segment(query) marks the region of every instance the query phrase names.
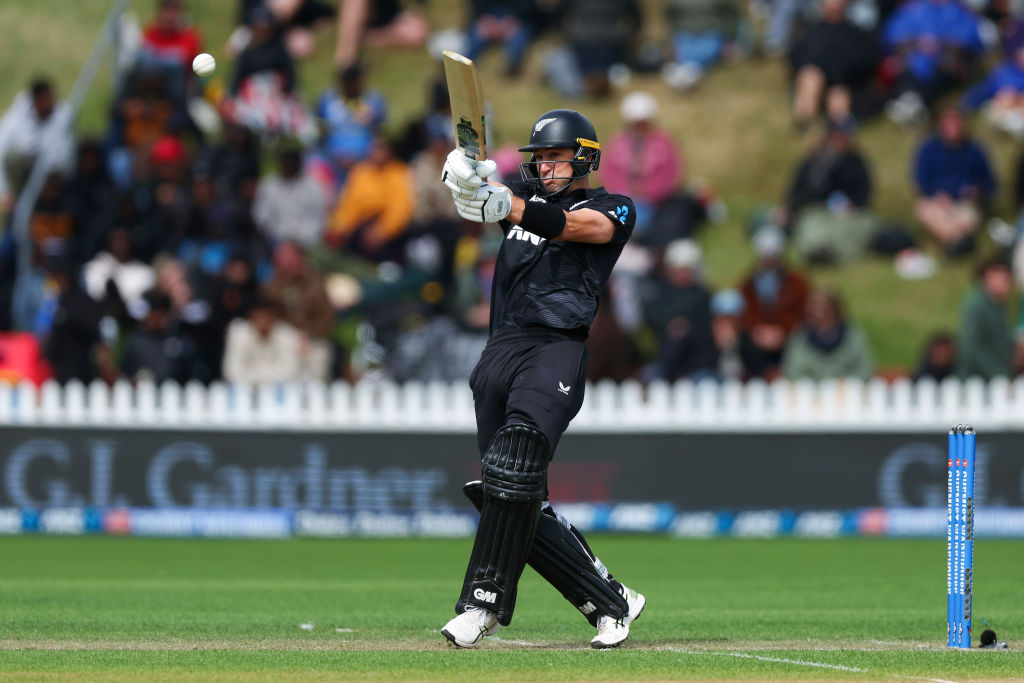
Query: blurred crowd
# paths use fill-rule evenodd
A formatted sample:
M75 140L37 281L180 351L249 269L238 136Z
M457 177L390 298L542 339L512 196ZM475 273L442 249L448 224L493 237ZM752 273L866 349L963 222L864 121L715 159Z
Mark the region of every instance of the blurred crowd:
M123 32L116 83L103 136L75 138L65 102L45 76L30 82L0 119L0 206L7 216L0 249L0 330L0 372L9 379L130 379L269 382L308 379L457 380L467 378L487 337L489 285L502 235L497 228L460 220L438 175L453 142L450 108L437 53L449 45L474 58L493 45L502 49L505 78L523 78L526 55L540 49L545 85L570 107L618 106L622 125L602 133L601 185L635 199L637 230L618 264L592 330L590 379L639 380L870 377L879 371L869 342L836 293L812 288L806 269L845 266L873 253L889 255L908 277L927 276L935 266L926 252L978 259L975 282L961 306L959 329L936 332L923 351L914 377L1009 376L1024 371L1024 352L1010 319L1015 283L1024 283L1024 254L1015 224L992 214L997 179L985 147L969 132L972 119L1001 131L1009 144L1024 135L1024 9L1013 0L752 0L669 0L653 5L626 0L470 0L464 31L433 32L419 3L358 0L242 0L225 52L232 58L223 82L194 76L190 62L210 41L189 20L187 0L157 0L144 25ZM722 220L726 203L689 171L677 140L660 123L656 95L626 87L633 72L656 74L667 95L700 98L701 84L722 60L785 58L790 68L790 110L795 136L820 135L820 142L793 170L786 195L751 219L748 233L754 257L743 280L715 292L708 283L699 235L706 223ZM872 163L857 146L857 123L880 115L899 125L932 129L906 164L919 194L912 211L921 227L900 225L872 209ZM392 122L363 47L419 49L436 62L435 79L408 89L424 102L412 120ZM323 41L334 41L335 83L309 100L301 92L303 63ZM12 213L37 163L45 173L22 237L13 227ZM493 153L501 177L516 178L520 156L511 143ZM663 42L641 41L639 27L652 19L668 30ZM999 252L979 259L978 237L986 227ZM1024 171L1013 182L1017 210L1024 206Z

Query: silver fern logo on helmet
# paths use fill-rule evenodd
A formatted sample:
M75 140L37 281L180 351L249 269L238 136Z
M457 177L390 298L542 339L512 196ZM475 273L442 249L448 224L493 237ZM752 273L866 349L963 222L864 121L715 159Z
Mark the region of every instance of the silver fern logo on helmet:
M556 118L546 118L538 121L535 125L534 131L539 132L545 127L549 124L557 120Z

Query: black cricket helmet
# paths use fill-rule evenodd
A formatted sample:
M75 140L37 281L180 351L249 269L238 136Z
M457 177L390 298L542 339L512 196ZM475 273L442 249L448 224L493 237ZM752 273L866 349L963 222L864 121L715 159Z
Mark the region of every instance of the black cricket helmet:
M534 153L529 161L523 162L520 166L522 176L525 181L535 186L541 196L554 196L563 192L575 181L585 177L598 169L600 160L600 147L594 126L584 115L574 110L566 109L555 109L542 114L535 123L531 132L529 144L518 149L522 152L534 152L539 149L568 148L575 151L571 163L573 176L561 178L569 181L561 188L553 192L547 192L539 176L539 164Z

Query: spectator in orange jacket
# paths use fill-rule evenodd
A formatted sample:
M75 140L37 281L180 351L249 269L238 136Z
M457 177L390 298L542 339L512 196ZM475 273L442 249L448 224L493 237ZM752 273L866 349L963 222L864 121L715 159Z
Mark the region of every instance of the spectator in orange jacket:
M390 143L383 139L376 139L373 144L369 157L352 168L341 195L328 221L326 241L333 246L342 248L376 262L400 259L402 238L412 218L413 200L412 178L408 165L394 157Z

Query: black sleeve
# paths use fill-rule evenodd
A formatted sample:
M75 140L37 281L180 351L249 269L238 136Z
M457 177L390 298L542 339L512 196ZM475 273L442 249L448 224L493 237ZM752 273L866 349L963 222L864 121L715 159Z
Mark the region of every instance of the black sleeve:
M608 216L615 226L615 232L610 243L615 244L623 244L629 240L635 226L636 214L634 204L630 198L619 194L603 194L592 198L585 204L576 209L586 209L596 210Z

